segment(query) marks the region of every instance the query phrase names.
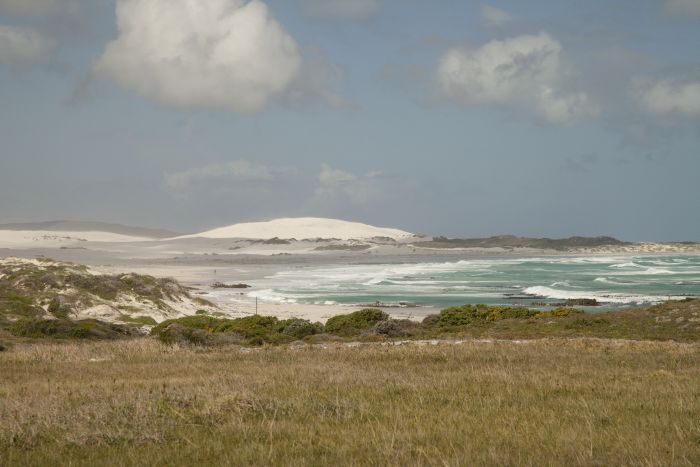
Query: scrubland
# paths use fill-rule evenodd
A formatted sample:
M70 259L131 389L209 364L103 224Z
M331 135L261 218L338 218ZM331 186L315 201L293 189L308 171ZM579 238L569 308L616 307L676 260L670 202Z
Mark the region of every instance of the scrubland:
M447 343L428 345L391 343L288 345L251 348L231 346L209 348L163 344L151 338L111 341L19 343L0 355L0 457L2 465L249 465L272 464L297 465L497 465L506 464L543 465L697 465L700 461L700 351L698 344L595 339L550 339L516 342L507 341Z

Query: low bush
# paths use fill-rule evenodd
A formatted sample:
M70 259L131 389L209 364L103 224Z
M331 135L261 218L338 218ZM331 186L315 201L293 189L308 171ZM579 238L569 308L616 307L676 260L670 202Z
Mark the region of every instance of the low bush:
M452 327L458 327L480 322L489 322L507 319L552 318L565 317L585 313L579 309L561 307L548 311L541 311L524 307L490 306L481 304L475 305L468 304L462 306L443 309L439 315L430 315L423 320L423 324L427 326Z
M156 320L150 316L142 315L133 316L125 314L121 314L119 318L120 321L127 323L142 325L152 326L156 326L158 324Z
M48 312L59 318L66 318L72 313L72 309L70 305L63 296L57 296L52 299L47 308Z
M92 319L74 321L66 319L25 319L16 321L10 326L9 330L14 336L40 338L49 337L66 339L70 339L74 338L79 339L87 338L100 339L114 339L128 336L139 335L135 329L125 326L100 321Z
M4 314L9 315L28 317L33 317L43 315L43 310L33 304L33 300L29 297L17 293L11 290L0 287L0 315Z
M307 320L296 318L291 318L291 319L280 321L278 323L277 330L282 334L301 339L308 336L318 334L323 331L323 325L320 323L312 323Z
M170 325L175 323L183 327L190 328L199 329L212 332L219 326L228 320L219 319L206 315L197 314L197 315L183 317L181 318L166 320L157 325L151 330L151 334L156 336Z
M367 309L360 310L350 314L334 316L327 321L325 327L325 332L327 333L347 336L360 334L364 331L368 331L375 327L379 322L388 320L389 316L380 309Z
M408 320L398 320L388 319L390 320L381 321L376 324L373 331L377 334L389 337L405 337L410 335L409 329L414 323Z
M559 307L552 310L540 312L535 316L539 318L554 317L566 317L575 315L579 315L584 313L584 311L578 309L572 308Z
M177 323L171 323L159 331L157 336L160 341L166 344L185 344L203 346L210 343L210 333L202 329L183 326Z
M217 333L233 333L239 336L249 345L261 345L265 343L278 343L287 342L293 340L291 337L279 332L279 322L276 317L255 315L236 319L226 320L213 330Z

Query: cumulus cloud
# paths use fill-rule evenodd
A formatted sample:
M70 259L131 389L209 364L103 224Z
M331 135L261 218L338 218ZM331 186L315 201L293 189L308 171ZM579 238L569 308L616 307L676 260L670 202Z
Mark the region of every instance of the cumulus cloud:
M193 185L212 183L247 182L269 182L277 180L281 176L289 174L290 169L271 168L261 165L253 164L245 160L237 160L219 164L213 164L180 172L166 173L164 176L166 186L176 189L182 189L187 188Z
M700 0L666 0L665 5L668 12L674 15L685 16L691 16L700 17Z
M482 5L481 12L481 19L483 24L488 27L499 27L504 25L512 21L513 19L511 15L505 11L492 6L487 4Z
M335 169L328 165L324 163L321 168L321 171L319 175L319 182L323 185L332 185L342 183L352 182L357 180L357 176L349 172L344 171L339 169Z
M319 184L316 190L315 196L317 200L322 200L329 203L338 201L347 202L354 204L366 204L383 197L385 184L382 180L383 173L376 171L371 171L365 174L356 174L343 170L331 167L330 165L323 163L318 179Z
M117 0L117 19L118 37L110 43L95 65L93 70L111 77L125 87L165 104L186 108L202 107L211 108L225 108L245 113L261 112L271 99L288 89L300 73L302 61L296 42L273 17L267 5L259 0L209 0L205 2L192 0Z
M330 18L338 18L361 19L372 16L378 9L380 5L380 0L303 0L305 11L311 16Z
M700 117L700 73L669 76L652 81L648 80L639 82L636 91L638 99L647 111L658 116L670 115L686 117Z
M439 92L445 97L465 105L490 105L510 108L535 115L553 124L565 124L582 117L596 116L599 111L585 92L567 90L566 85L569 71L564 58L562 45L546 33L542 32L537 35L525 35L503 40L494 40L476 49L458 47L450 49L442 55L435 78Z
M13 65L30 65L45 61L50 55L56 45L55 41L34 30L4 25L0 25L0 64Z

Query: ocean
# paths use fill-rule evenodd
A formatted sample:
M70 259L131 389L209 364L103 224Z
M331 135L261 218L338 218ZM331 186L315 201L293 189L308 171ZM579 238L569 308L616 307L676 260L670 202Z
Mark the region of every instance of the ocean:
M668 300L700 295L700 256L671 255L667 256L554 257L465 259L457 261L408 264L387 264L315 266L283 270L262 279L250 282L255 287L244 296L249 299L256 297L263 301L287 303L367 305L376 303L442 307L476 303L533 306L563 302L567 299L595 298L605 309L655 303Z

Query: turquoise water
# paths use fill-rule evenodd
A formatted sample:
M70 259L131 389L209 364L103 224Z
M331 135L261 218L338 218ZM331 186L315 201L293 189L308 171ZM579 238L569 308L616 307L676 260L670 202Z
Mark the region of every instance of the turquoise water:
M607 308L652 303L689 296L700 296L700 256L673 256L599 257L562 257L491 259L465 259L460 261L437 263L363 265L312 267L283 271L253 283L255 289L247 295L266 301L286 303L344 304L396 303L406 302L418 305L442 307L470 303L503 304L531 304L535 302L557 303L569 298L595 298Z

